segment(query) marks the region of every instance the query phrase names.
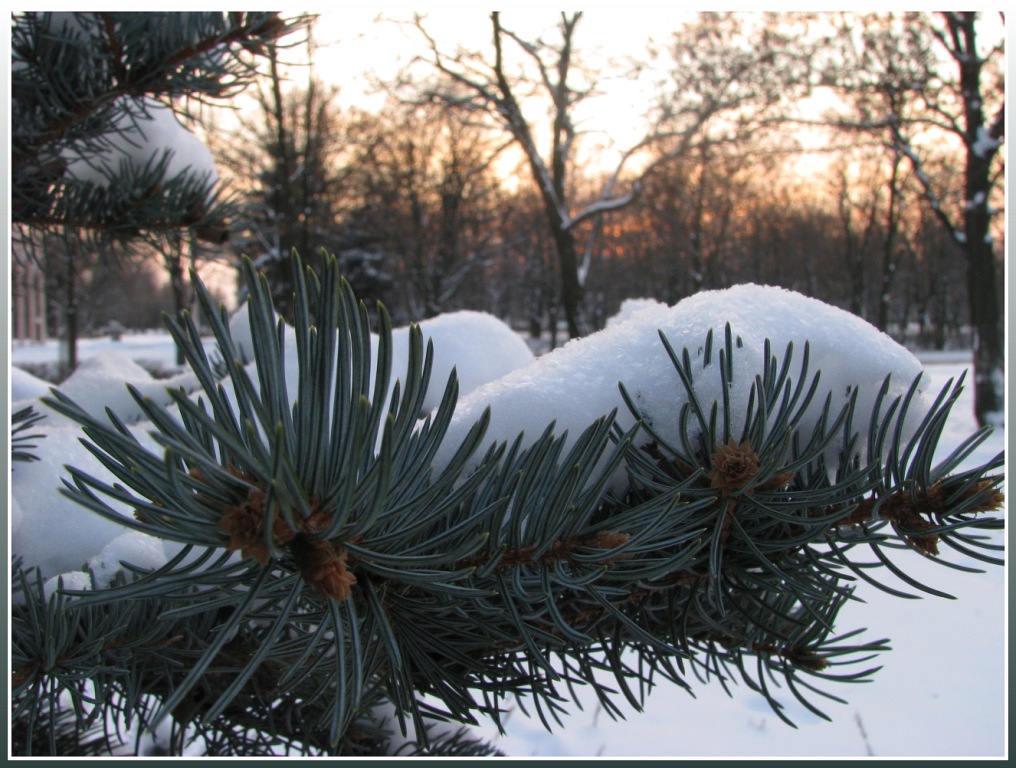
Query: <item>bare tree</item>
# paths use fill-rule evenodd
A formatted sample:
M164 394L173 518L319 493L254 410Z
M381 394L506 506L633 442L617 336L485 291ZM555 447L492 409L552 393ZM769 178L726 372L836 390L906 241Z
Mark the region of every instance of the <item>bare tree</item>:
M463 114L432 104L419 105L390 102L377 114L360 114L353 123L349 150L350 184L359 206L360 227L371 232L392 258L401 278L399 285L400 300L409 319L434 316L460 303L461 292L488 254L493 236L492 214L488 200L496 186L490 167L502 149L490 140L489 131L470 122Z
M578 225L603 212L622 208L630 203L636 194L635 187L624 194L614 195L613 184L606 186L597 201L577 209L569 175L573 172L575 143L578 133L573 118L575 106L595 92L595 84L589 72L576 65L575 30L583 14L562 14L556 29L560 41L550 45L542 40L531 41L503 27L498 11L491 15L493 39L492 59L478 52L446 55L426 31L422 18L416 17L415 24L427 41L430 63L442 76L442 82L428 92L427 97L450 107L484 114L509 134L525 156L529 171L540 192L546 224L554 242L560 274L561 301L570 337L580 336L589 329L583 310L583 283L588 267L584 264L576 241ZM549 100L550 150L545 154L538 148L536 124L525 116L523 101L536 91ZM509 45L533 67L535 73L528 82L514 77L507 64Z
M661 56L665 62L644 64L663 73L656 95L647 110L649 125L644 138L627 155L643 159L640 179L647 195L660 194L667 198L651 203L672 235L686 242L672 252L687 255L687 262L667 268L668 301L696 291L732 283L732 259L728 257L734 212L747 167L757 172L763 164L796 148L796 140L783 130L790 104L810 93L812 50L799 29L809 18L800 14L702 13L672 33Z
M877 305L878 307L875 324L880 330L888 331L890 321L891 297L893 293L901 253L905 210L905 199L904 188L908 176L904 167L902 154L893 150L889 159L889 173L886 186L888 194L884 214L881 268Z
M781 130L787 123L790 105L810 94L814 42L802 34L810 17L797 14L721 13L703 12L693 21L674 31L667 45L666 71L648 115L652 123L643 141L631 151L638 152L648 147L654 155L646 173L674 158L686 157L701 145L741 145L743 152L785 152L796 147L795 138Z
M643 178L644 192L640 205L650 212L652 227L658 229L665 242L661 249L665 288L661 297L671 303L699 291L729 286L743 265L737 263L742 244L737 241L746 234L739 219L746 214L752 176L763 171L760 159L733 146L701 141L685 150L685 156L672 157L655 165L653 171Z
M979 14L975 12L950 12L936 15L924 14L848 16L841 22L837 64L826 73L826 81L850 98L856 114L837 116L833 122L842 127L876 135L910 164L925 203L963 254L971 321L974 328L975 410L979 423L1002 422L1004 394L1004 334L998 259L993 236L995 221L1002 210L1004 163L999 151L1004 137L1004 81L1000 61L1004 54L1004 41L986 48L978 44ZM944 173L932 167L946 146Z
M876 161L874 169L871 163L864 160L852 163L847 155L837 160L832 169L832 192L835 199L839 223L842 229L841 234L843 269L847 287L847 308L853 313L866 319L870 316L867 300L869 285L868 274L875 242L878 238L882 183Z
M315 42L308 31L306 43L309 66L288 69L277 46L267 46L265 71L253 90L255 107L239 114L236 129L209 137L243 202L241 220L232 242L236 250L252 258L269 279L277 307L286 317L290 315L293 284L291 253L295 249L307 264L317 267L322 249L337 253L341 245L340 211L349 170L342 159L348 131L347 121L337 101L338 87L321 81L314 69ZM366 286L357 286L363 296L371 295Z
M991 231L992 219L999 213L991 208L994 193L1002 183L1003 175L995 163L1004 135L1005 114L1003 85L1000 79L993 82L985 77L986 60L977 48L977 14L973 12L943 13L944 27L933 27L933 33L952 58L960 76L952 95L958 96L962 117L950 109L944 100L933 105L941 121L962 136L964 148L965 201L958 219L949 216L937 202L936 191L921 170L920 158L901 126L894 126L894 137L899 147L912 161L920 179L925 183L925 194L937 216L963 250L967 261L968 294L972 321L976 335L974 358L975 378L975 412L980 423L1002 420L1004 399L1004 331L997 258ZM988 51L987 56L1002 56L1001 47Z

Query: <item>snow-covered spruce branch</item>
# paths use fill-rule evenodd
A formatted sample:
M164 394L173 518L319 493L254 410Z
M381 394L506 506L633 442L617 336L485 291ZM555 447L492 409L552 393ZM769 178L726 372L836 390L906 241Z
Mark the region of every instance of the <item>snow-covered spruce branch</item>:
M263 53L264 45L273 44L305 23L302 19L295 22L282 21L277 13L179 14L164 14L162 18L151 17L140 22L126 14L106 13L60 13L56 14L31 14L27 20L15 26L13 43L15 70L19 75L32 72L24 63L55 68L67 65L66 57L52 56L52 49L56 44L77 45L90 38L102 38L108 49L109 63L98 70L99 77L91 85L104 87L91 99L81 99L82 93L74 94L76 110L42 112L54 117L55 121L28 135L27 152L37 152L48 144L66 142L68 136L78 136L75 127L84 124L98 111L104 110L121 98L153 93L175 96L222 98L233 95L249 81L257 70L239 54L244 51ZM125 41L136 27L154 24L170 31L160 45L128 50ZM67 94L40 88L37 98L67 98ZM222 77L210 78L206 72L210 65L219 68ZM13 156L15 167L25 158L25 151L16 151ZM50 49L51 60L38 56L39 49Z
M46 750L49 706L68 694L77 706L70 732L84 733L116 712L132 712L148 726L174 721L221 749L246 749L238 733L257 731L251 750L281 740L321 753L358 754L383 747L388 736L371 723L372 710L384 702L423 739L434 718L470 724L483 715L497 719L514 695L533 701L547 724L558 719L573 685L591 685L607 708L617 712L616 694L596 673L611 673L621 694L636 704L660 680L743 678L785 718L772 683L778 679L813 712L818 685L869 679L871 658L887 646L834 627L858 577L902 595L885 575L934 593L908 576L899 549L933 556L941 546L993 562L994 540L977 532L998 529L1002 455L975 469L954 472L986 434L980 432L943 461L933 455L960 382L930 400L884 342L859 335L847 369L887 363L871 391L848 384L835 362L861 322L820 313L817 302L780 294L782 314L815 324L812 344L757 343L748 329L733 331L737 312L717 294L695 297L687 313L645 313L621 327L615 342L652 327L663 365L652 367L645 346L635 345L642 372L613 378L603 364L604 336L575 344L459 401L453 375L436 410L422 414L433 355L413 330L407 371L393 372L391 327L382 309L376 336L333 260L297 284L294 328L277 322L266 283L245 263L254 362L243 365L225 315L198 289L222 359L209 359L187 315L168 324L201 385L200 397L175 390L171 409L134 395L155 431L143 440L118 419L91 416L57 393L46 404L78 422L109 479L71 467L64 492L101 516L176 545L177 553L156 569L129 568L107 589L53 591L19 566L12 582L21 601L12 616L15 716L20 742ZM605 389L621 404L575 430L556 432L547 407L562 416L566 401L597 409ZM512 411L511 393L525 401L526 432ZM287 356L294 355L300 375L287 385ZM734 290L729 301L746 306L755 294ZM583 353L601 378L581 369Z
M220 242L235 206L215 193L218 177L210 152L175 117L190 99L209 102L232 97L257 76L257 60L269 47L288 45L282 38L308 23L305 16L284 20L276 13L23 13L15 14L12 30L12 213L14 221L35 232L68 228L84 235L121 239L191 228L203 239Z

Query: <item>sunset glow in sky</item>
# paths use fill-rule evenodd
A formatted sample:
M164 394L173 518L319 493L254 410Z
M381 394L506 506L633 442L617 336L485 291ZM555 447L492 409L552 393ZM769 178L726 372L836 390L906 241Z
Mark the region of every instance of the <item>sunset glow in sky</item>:
M601 93L578 104L573 115L579 129L586 132L577 149L586 155L582 165L612 171L622 151L644 137L654 79L661 78L670 61L665 49L672 33L698 13L670 6L638 4L632 5L602 4L585 9L574 38L577 64L585 63L598 71L597 88ZM427 53L423 36L411 24L415 11L425 17L424 27L447 55L459 49L492 53L489 10L481 6L453 3L416 5L359 4L320 12L314 30L316 75L340 87L339 104L373 110L380 108L386 97L371 85L371 78L389 82L416 57ZM532 42L542 35L552 45L560 39L555 27L560 17L556 10L524 3L502 13L502 25ZM645 70L637 80L629 74L628 57L646 60L650 43L660 50L659 70ZM979 37L984 43L1000 39L1005 32L996 13L983 12ZM526 110L542 149L549 146L542 107ZM812 174L826 167L821 152L795 160L795 173ZM833 103L829 94L819 92L808 102L809 118L816 119ZM803 131L799 137L805 147L823 147L829 139L817 131ZM758 10L736 4L724 5L724 10ZM813 9L790 7L787 12ZM306 76L294 71L297 81ZM426 64L417 71L428 72ZM291 55L304 54L302 48Z
M612 143L621 150L636 142L645 132L643 117L649 105L649 83L624 76L626 57L644 57L650 40L660 45L693 14L667 7L646 7L622 12L615 6L587 10L578 25L575 38L577 60L600 70L598 85L602 94L579 105L575 117L580 129L593 132L584 140L590 145ZM411 9L380 12L374 6L356 6L321 13L314 28L316 72L322 78L341 87L339 103L373 110L382 106L385 96L372 90L368 73L382 80L390 80L416 56L427 53L423 37L411 24L414 14ZM421 6L425 29L450 54L459 47L485 53L492 51L490 12L480 7L439 6ZM502 25L531 41L542 35L552 45L560 39L555 27L560 14L545 8L524 6L502 14ZM531 118L535 123L542 115L534 110Z

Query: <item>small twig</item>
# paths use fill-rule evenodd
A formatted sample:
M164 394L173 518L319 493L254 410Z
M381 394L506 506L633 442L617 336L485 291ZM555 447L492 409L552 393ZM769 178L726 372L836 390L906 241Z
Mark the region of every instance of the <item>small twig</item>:
M854 719L862 738L868 756L874 756L874 752L869 741L869 739L863 724L861 716L858 710L855 714Z

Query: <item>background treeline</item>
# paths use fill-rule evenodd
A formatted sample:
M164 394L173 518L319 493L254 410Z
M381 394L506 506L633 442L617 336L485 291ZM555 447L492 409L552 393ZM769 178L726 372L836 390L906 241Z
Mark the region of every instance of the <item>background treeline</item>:
M703 14L658 49L614 65L611 75L653 68L661 82L645 105L645 134L617 168L604 168L594 117L575 129L577 109L592 99L605 73L579 59L583 43L578 15L562 16L555 33L530 40L502 28L495 17L496 61L480 39L445 55L420 20L413 21L433 55L377 88L390 94L383 108L370 112L341 105L339 88L314 68L315 40L307 36L307 67L288 66L272 51L252 99L205 123L205 139L215 155L226 186L244 211L222 249L184 240L173 258L135 251L128 257L81 265L77 295L81 328L98 330L115 318L129 326L159 325L158 310L185 304L180 266L247 255L273 277L278 304L285 313L290 289L286 255L294 248L311 264L320 248L338 254L359 297L383 301L400 324L463 308L489 311L522 330L567 335L565 272L576 273L585 332L600 327L627 297L651 297L670 304L696 292L749 281L784 286L850 310L911 345L938 348L971 344L968 264L957 232L942 226L942 210L962 211L970 194L965 149L940 118L945 109L963 114L954 67L935 36L948 25L931 14L803 17ZM568 224L576 265L566 265L539 179L541 166L567 210L604 209ZM804 111L799 106L818 93L835 96L838 112ZM511 44L539 65L530 76L507 62ZM497 119L513 108L532 115L523 133ZM985 68L981 84L988 95L1003 87L1001 70ZM1002 271L1001 218L993 217L995 271ZM169 286L155 274L176 268ZM997 178L1005 171L999 156L990 170ZM118 301L142 294L145 302Z
M319 83L313 90L293 89L284 98L289 123L295 126L286 154L301 172L284 171L261 114L244 127L252 141L232 141L221 152L239 183L250 185L249 218L235 246L269 270L288 268L277 256L294 248L311 261L320 247L338 254L359 296L382 301L401 323L460 309L487 310L519 328L545 333L563 320L557 288L559 277L552 238L545 225L538 192L521 167L491 162L506 156L488 130L443 109L390 102L381 114L330 109ZM635 201L603 218L580 225L579 240L590 249L584 301L593 327L599 329L627 297L650 297L670 304L697 292L748 282L782 285L852 311L901 339L929 348L969 343L965 266L955 243L922 202L912 173L888 162L878 147L858 146L810 155L812 168L795 168L801 157L729 143L703 147L691 157L656 157ZM590 172L579 179L589 203L605 181ZM328 123L310 136L304 134L307 112ZM890 184L898 189L895 217L889 213ZM962 178L949 182L961 193ZM277 183L277 177L290 179L289 187Z

